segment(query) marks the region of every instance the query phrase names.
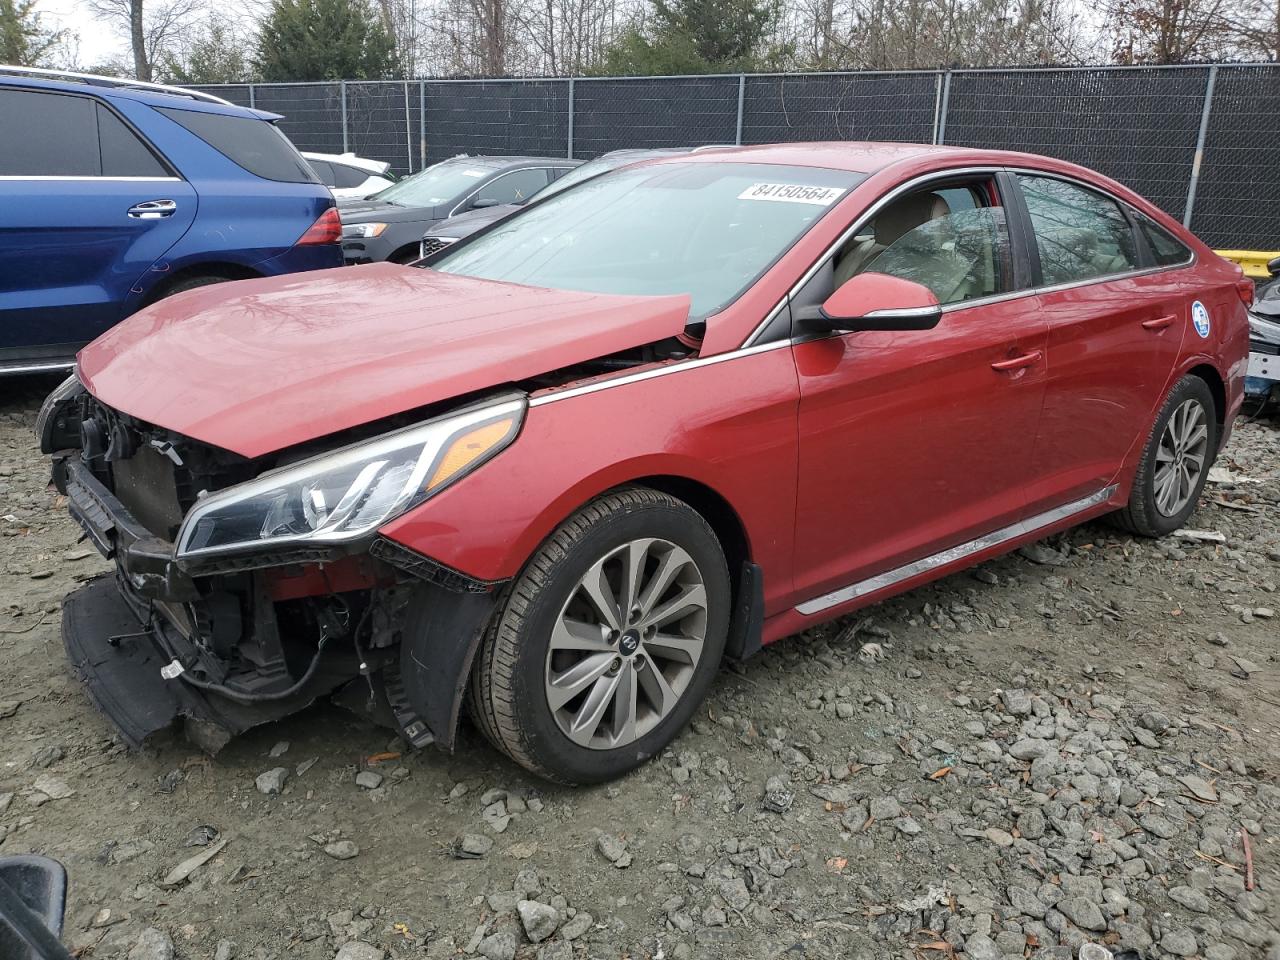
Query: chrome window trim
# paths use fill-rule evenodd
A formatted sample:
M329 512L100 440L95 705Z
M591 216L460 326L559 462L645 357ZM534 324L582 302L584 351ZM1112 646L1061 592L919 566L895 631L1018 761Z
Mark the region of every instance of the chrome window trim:
M147 177L113 176L61 175L0 175L0 181L9 182L17 181L90 182L151 182L160 183L183 182L181 177Z
M675 361L666 365L649 369L603 381L565 389L531 398L528 407L533 408L558 401L590 394L622 385L650 380L677 373L713 365L746 356L754 355L792 346L792 341L787 339L770 342L752 347L733 350L703 358Z
M997 166L981 166L961 167L924 174L902 183L879 198L821 254L801 278L744 341L743 348L751 347L772 322L779 310L799 293L837 251L886 205L904 193L933 181L957 176L995 174L1001 172L1020 173L1062 180L1103 195L1123 208L1130 208L1129 204L1104 189L1071 176L1032 167L1006 164ZM1188 268L1198 263L1198 256L1193 249L1191 259L1177 264L1134 269L1060 284L1043 285L942 305L943 314L958 310L1098 283L1109 282L1122 277L1135 277Z
M966 542L851 584L796 605L795 610L805 616L813 616L831 608L877 592L922 574L1016 539L1085 512L1106 502L1118 490L1118 485L1112 484L1092 494L990 532Z
M17 362L10 364L0 361L0 376L6 375L62 371L74 369L75 365L75 359L69 360L57 360L45 361Z

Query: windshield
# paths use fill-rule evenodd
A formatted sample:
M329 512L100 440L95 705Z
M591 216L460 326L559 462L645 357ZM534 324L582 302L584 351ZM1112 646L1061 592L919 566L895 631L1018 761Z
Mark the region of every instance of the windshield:
M570 187L622 166L652 158L652 156L628 154L615 157L611 156L600 157L574 168L542 189L530 199L541 201Z
M492 168L472 164L465 157L440 162L373 195L371 199L388 202L403 206L418 207L436 206L453 202L476 187L482 179L492 173Z
M431 266L444 272L534 286L627 295L691 295L691 319L701 319L732 302L853 186L865 179L864 175L842 171L761 164L683 162L624 168L543 201L435 261Z

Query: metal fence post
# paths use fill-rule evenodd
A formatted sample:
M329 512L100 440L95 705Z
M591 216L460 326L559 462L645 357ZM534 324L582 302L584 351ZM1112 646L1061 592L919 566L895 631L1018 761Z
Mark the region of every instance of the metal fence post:
M1218 68L1218 64L1211 64L1207 78L1201 117L1183 218L1184 227L1190 228L1210 118L1212 102Z
M407 168L410 173L413 170L412 143L412 127L410 114L409 87L407 79L402 81L403 87L405 132L407 156Z
M247 84L249 104L250 108L256 108L256 101L254 84L251 83Z
M342 134L342 152L345 153L349 152L349 140L347 106L347 82L343 79L340 83L341 116Z
M575 89L575 78L571 76L568 80L568 99L567 108L568 112L567 123L567 148L566 155L568 159L574 159L574 139Z
M745 88L746 80L745 74L740 74L739 77L736 124L735 145L742 145L742 141L744 121Z
M940 102L936 114L934 144L945 144L945 137L952 72L948 69L943 77Z
M426 131L426 99L425 94L426 80L419 80L419 87L420 106L419 127L420 170L426 167L427 146Z

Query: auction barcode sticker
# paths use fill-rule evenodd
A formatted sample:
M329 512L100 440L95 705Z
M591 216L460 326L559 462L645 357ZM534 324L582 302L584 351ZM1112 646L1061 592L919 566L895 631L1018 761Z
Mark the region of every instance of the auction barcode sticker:
M755 183L739 194L738 199L747 200L799 203L828 206L840 197L844 192L842 188L832 187L814 186L799 184Z

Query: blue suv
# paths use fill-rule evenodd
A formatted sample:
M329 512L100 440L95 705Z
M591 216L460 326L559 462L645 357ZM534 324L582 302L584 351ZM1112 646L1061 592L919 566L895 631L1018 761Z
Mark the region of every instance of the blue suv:
M205 284L342 265L341 227L331 194L276 125L277 115L236 106L211 95L161 85L0 66L0 374L56 369L70 365L77 350L126 316L163 297Z

